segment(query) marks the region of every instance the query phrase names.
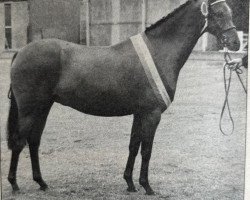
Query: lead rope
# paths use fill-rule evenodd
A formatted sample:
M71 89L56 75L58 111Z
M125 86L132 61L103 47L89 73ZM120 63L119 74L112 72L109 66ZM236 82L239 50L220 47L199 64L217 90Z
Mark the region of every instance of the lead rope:
M243 81L240 76L243 72L240 68L241 66L238 64L229 64L229 60L230 62L232 59L227 47L224 47L224 55L225 63L223 69L224 86L225 94L225 98L222 109L219 126L221 131L223 135L232 135L234 131L235 126L228 100L232 77L233 70L237 75L238 79L239 79L242 86L246 94L247 94L247 90L243 83ZM230 133L231 134L228 134L224 131L223 130L222 125L222 121L225 111L225 110L227 106L230 121L232 125L232 129ZM226 69L227 69L230 71L228 80L227 82L226 73Z
M228 68L231 68L236 73L239 80L241 84L243 89L244 89L244 90L247 95L247 88L246 88L240 75L241 74L243 74L243 71L239 68L243 66L241 66L238 64L229 64L228 62L232 60L232 59L227 47L225 47L224 52L225 52L224 54L224 58L226 62L226 63L228 66Z

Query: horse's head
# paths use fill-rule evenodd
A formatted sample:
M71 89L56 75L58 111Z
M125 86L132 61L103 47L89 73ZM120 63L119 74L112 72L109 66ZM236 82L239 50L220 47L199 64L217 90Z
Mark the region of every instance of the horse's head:
M203 15L205 16L207 25L206 30L217 37L221 43L225 44L229 49L235 51L239 50L240 46L240 44L237 32L232 20L232 12L229 6L227 5L226 0L203 0L201 6L201 10Z

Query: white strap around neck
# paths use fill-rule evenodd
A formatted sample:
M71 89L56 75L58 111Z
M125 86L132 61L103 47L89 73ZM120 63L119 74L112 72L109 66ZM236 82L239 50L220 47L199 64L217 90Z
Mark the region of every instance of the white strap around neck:
M165 87L159 74L153 59L149 50L141 34L137 34L139 35L132 36L130 39L138 56L140 60L147 77L150 84L153 90L155 95L159 102L164 104L167 108L171 105L171 100Z

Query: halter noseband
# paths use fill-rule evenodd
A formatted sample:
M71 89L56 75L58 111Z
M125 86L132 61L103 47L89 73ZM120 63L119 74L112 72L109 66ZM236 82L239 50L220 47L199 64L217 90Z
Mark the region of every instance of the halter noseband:
M201 32L201 36L203 34L208 26L208 14L209 16L208 7L207 5L204 1L201 6L201 11L205 18L205 24ZM210 4L210 7L215 5L219 3L226 2L226 0L218 0ZM237 27L233 26L231 27L230 27L227 29L222 31L222 34L227 31L232 30L230 29L234 29ZM205 6L205 10L203 10L204 8Z

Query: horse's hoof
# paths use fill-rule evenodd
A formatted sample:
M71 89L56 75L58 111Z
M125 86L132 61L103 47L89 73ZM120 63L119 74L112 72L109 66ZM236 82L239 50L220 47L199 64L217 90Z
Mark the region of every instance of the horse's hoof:
M138 190L134 187L128 187L127 190L129 192L138 192Z
M151 189L150 189L146 191L146 195L155 195L155 192Z
M20 195L23 194L21 195L25 194L25 192L20 190L16 190L14 191L13 189L12 194L12 195L17 196L15 195Z
M48 186L46 185L43 186L42 187L41 185L40 190L44 191L48 190Z
M13 184L12 187L13 191L12 191L14 194L19 192L20 190L19 186L17 184Z
M12 194L14 195L21 194L20 189L16 190L12 190Z

